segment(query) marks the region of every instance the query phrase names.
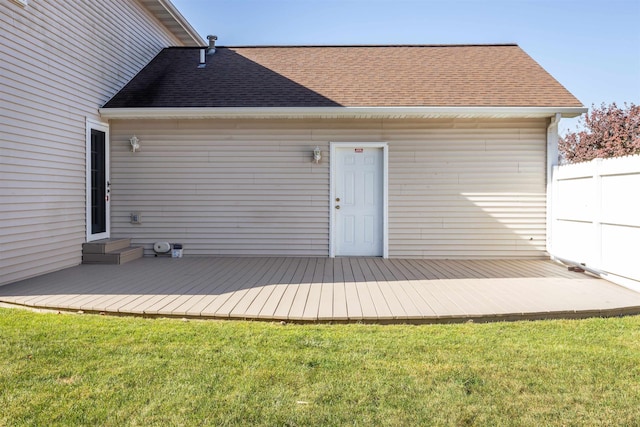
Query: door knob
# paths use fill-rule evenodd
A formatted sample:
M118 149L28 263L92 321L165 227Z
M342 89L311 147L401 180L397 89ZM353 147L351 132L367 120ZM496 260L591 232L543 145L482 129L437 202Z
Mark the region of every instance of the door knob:
M340 205L336 205L335 207L336 209L340 209Z
M338 198L340 197L336 198L336 202L340 202L340 198Z

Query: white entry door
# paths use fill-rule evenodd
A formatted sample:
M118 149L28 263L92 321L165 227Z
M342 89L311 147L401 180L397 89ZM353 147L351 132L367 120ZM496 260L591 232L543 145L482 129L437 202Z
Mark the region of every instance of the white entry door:
M384 151L383 147L353 147L336 147L334 153L333 184L334 182L332 206L334 210L334 222L333 237L336 256L384 256L384 250Z

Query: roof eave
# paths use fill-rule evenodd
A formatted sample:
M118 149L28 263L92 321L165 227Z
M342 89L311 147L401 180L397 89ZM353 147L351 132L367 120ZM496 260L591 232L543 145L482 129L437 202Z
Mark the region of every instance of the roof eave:
M207 44L176 7L172 4L170 0L139 0L159 21L175 34L178 39L186 46L204 46Z
M99 113L105 119L230 119L309 118L377 118L399 119L412 118L420 119L435 118L538 118L555 116L558 112L564 118L572 118L587 112L587 107L223 107L171 107L167 108L100 108Z

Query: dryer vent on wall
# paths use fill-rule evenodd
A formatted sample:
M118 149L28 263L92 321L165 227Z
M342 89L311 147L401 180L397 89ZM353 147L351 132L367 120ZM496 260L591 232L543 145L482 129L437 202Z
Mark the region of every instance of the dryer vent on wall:
M168 242L156 242L153 247L154 253L155 251L156 256L162 254L169 254L171 251L171 244Z

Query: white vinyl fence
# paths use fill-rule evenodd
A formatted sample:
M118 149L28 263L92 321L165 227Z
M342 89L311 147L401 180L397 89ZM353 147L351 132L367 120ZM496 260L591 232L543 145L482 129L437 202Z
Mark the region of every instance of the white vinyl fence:
M582 264L589 268L604 272L607 276L614 275L623 282L627 280L640 281L640 155L620 158L606 159L598 159L588 162L554 167L552 197L551 251L552 256ZM629 281L626 285L640 289L639 284Z

